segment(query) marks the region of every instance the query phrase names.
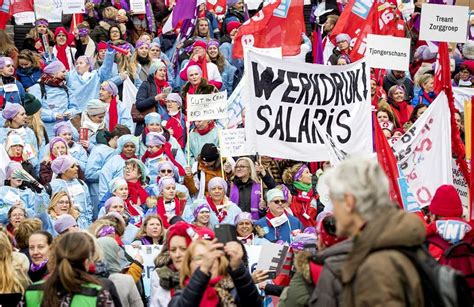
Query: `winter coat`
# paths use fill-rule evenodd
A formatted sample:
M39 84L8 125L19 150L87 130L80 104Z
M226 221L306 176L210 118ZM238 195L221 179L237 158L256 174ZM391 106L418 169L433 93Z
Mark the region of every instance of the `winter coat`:
M0 96L4 97L4 102L15 103L20 104L24 101L25 95L25 90L22 84L17 80L13 77L3 78L0 77L0 82L4 83L0 87ZM2 123L1 123L3 127L4 120L1 116ZM16 89L15 87L16 84Z
M108 191L109 193L109 184L114 178L118 177L122 177L124 166L125 168L125 160L119 155L112 155L106 162L103 166L100 173L99 178L99 195L98 193L99 200L103 198Z
M192 170L195 175L187 176L184 177L184 185L188 188L190 195L195 195L199 193L200 197L197 198L202 198L206 195L208 186L208 182L213 178L222 176L222 172L220 164L214 169L210 169L205 166L203 162L199 162L194 164ZM205 189L200 189L203 187Z
M67 46L65 51L69 67L69 71L74 71L75 69L75 63L77 50L73 47ZM57 50L56 46L53 46L53 51L52 49L53 57L53 58L57 58L58 51Z
M118 293L120 298L121 303L123 307L133 306L134 307L142 307L143 303L137 288L133 279L130 275L119 273L113 273L108 277L114 284L116 288L120 290Z
M191 164L193 164L193 162L197 160L197 158L201 152L202 148L206 143L210 143L218 145L218 129L219 128L215 127L206 134L204 135L200 135L197 131L193 131L189 133L189 145Z
M165 119L168 118L166 107L159 102L154 99L157 94L157 90L153 75L149 75L146 81L143 82L138 89L136 100L135 104L138 111L143 112L148 110L154 107L156 112L160 114L164 120ZM144 122L139 124L137 124L135 134L138 135L142 132L145 126Z
M247 268L243 264L234 271L229 268L228 272L234 284L236 291L232 290L231 293L234 297L237 306L244 306L248 307L255 306L257 307L262 305L262 299L257 289L252 280L252 278ZM177 291L175 295L171 300L168 306L173 307L184 307L199 306L206 287L210 279L210 275L207 275L198 269L193 274L188 285L181 291Z
M223 91L225 90L227 91L227 95L228 97L232 94L234 81L234 77L237 70L237 68L230 64L228 60L226 58L225 62L224 69L221 73L222 79L223 84L221 89L219 90Z
M37 68L30 68L24 69L20 67L18 67L16 72L17 78L23 86L25 90L34 85L37 83L41 76L41 69Z
M423 223L417 215L400 210L395 207L385 207L374 213L374 217L353 240L353 248L341 270L341 278L343 285L343 290L341 306L424 306L423 293L420 278L415 267L409 259L396 249L396 247L412 247L421 246L425 239L425 229Z
M400 85L404 87L406 91L405 98L406 101L410 101L413 99L414 95L414 85L413 81L406 77L406 76L400 79L396 79L394 76L392 71L391 71L384 77L383 82L383 89L384 89L386 93L388 93L390 88L395 85Z
M265 238L273 243L279 240L282 240L290 244L294 235L291 233L295 230L303 230L303 227L300 221L296 218L294 216L288 215L288 221L283 224L279 226L279 235L280 236L276 237L276 230L273 226L269 225L267 217L264 217L255 222L255 225L261 226L265 234Z

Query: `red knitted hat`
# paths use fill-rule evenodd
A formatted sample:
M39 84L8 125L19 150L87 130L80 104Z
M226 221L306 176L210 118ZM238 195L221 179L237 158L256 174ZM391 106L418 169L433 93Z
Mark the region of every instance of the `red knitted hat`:
M187 229L191 229L191 232L194 232L192 225L189 224L185 222L178 222L170 227L168 230L167 237L167 241L168 247L172 237L176 236L180 236L184 237L188 246L192 243L192 239L189 234L189 230Z
M462 217L462 203L460 198L454 186L450 185L442 185L437 189L429 207L429 210L431 213L441 217Z
M107 43L103 42L105 41L100 41L97 45L97 49L98 51L101 50L107 49Z
M235 20L228 22L226 26L227 33L231 33L234 29L239 28L241 25L241 23L237 21L233 21Z
M59 33L63 33L67 35L65 36L68 36L68 34L67 30L63 27L57 27L55 30L54 34L55 38Z
M203 49L207 49L207 45L206 42L205 42L201 40L198 40L194 42L193 47L193 48L198 47L202 47Z

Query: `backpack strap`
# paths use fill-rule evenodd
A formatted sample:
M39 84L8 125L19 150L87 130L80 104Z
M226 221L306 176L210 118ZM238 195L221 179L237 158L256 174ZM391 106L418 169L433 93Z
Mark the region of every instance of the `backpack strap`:
M172 148L171 152L173 156L173 158L175 158L178 151L178 149L176 148Z
M468 243L464 241L460 241L455 244L452 245L444 251L443 256L446 258L448 258L451 254L453 252L458 248L464 245L469 252L470 253L474 255L474 247L472 246Z
M445 240L440 236L437 234L427 238L426 241L430 244L432 244L441 249L444 251L445 251L451 247L451 244Z
M41 94L41 98L43 99L47 99L46 88L45 89L45 84L40 82L39 84L40 86Z
M87 287L81 287L81 290L79 294L86 296L95 297L97 297L99 294L99 290L95 288Z

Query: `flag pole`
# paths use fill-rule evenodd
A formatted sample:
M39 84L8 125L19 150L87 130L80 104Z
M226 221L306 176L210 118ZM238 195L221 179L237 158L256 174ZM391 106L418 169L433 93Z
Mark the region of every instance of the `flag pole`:
M222 153L221 148L222 140L221 133L221 129L219 129L218 132L218 138L219 146L218 145L219 152L219 156L221 167L221 174L223 179L225 179L226 178L224 172L224 166Z
M189 167L193 167L190 164L190 121L187 120L186 123L187 142L186 144L187 158L187 163Z

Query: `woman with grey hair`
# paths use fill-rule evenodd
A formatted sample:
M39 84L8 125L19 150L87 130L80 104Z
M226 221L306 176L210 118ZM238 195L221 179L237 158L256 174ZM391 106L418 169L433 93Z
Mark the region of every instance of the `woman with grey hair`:
M396 248L419 247L425 241L425 229L422 220L414 214L402 211L390 201L388 180L375 159L354 158L345 161L335 168L330 170L325 174L328 185L336 222L337 235L351 237L354 242L353 248L342 268L341 275L343 286L342 306L373 306L385 304L396 306L423 306L423 293L420 278L415 267L410 260Z

